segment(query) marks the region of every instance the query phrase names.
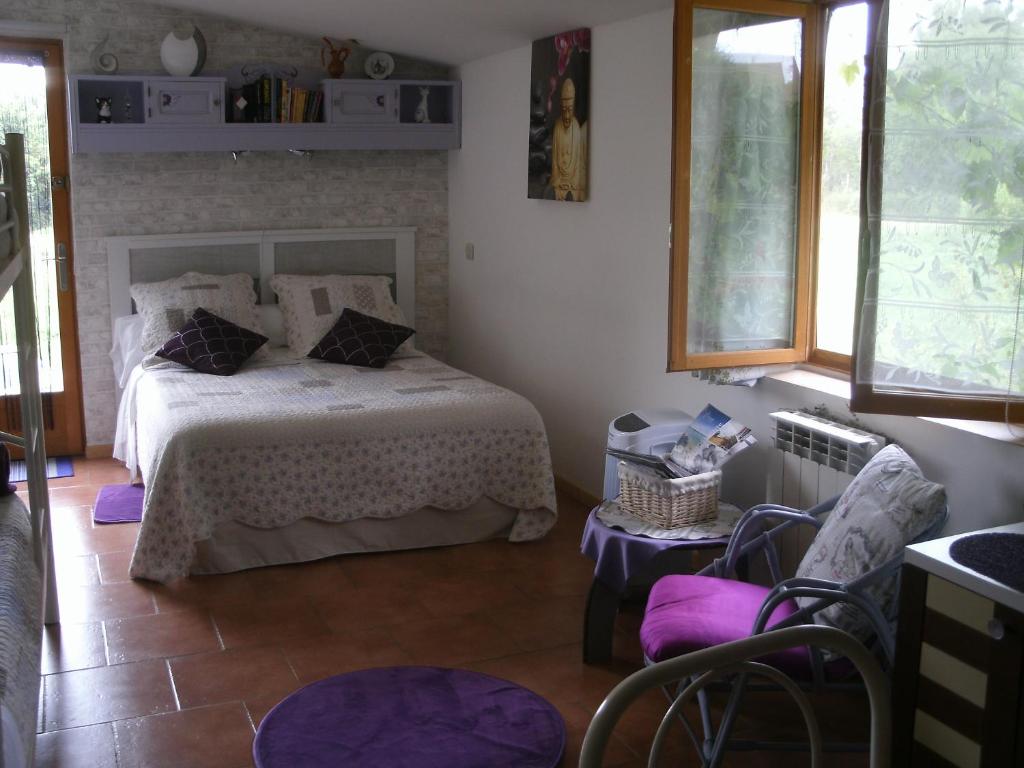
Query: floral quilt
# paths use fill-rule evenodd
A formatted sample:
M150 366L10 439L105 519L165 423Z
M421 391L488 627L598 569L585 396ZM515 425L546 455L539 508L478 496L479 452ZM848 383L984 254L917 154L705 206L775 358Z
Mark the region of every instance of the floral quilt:
M134 447L146 486L143 518L130 569L130 576L166 582L188 574L197 542L210 537L217 524L231 520L262 528L282 527L305 517L342 522L361 517L396 518L428 505L449 510L465 509L484 496L519 511L508 538L514 542L541 538L555 524L556 504L548 441L540 415L524 397L421 355L390 361L384 369L358 368L309 359L277 361L249 366L231 377L209 376L186 370L151 370L137 375L124 395L134 407Z

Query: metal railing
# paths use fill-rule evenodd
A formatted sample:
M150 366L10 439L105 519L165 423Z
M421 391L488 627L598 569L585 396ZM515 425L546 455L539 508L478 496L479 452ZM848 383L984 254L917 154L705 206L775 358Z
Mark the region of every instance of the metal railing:
M52 537L44 440L44 426L39 381L38 350L30 240L26 223L29 219L26 185L24 138L20 133L6 133L0 149L0 190L8 199L11 209L8 213L9 221L18 222L13 227L0 227L0 231L11 231L12 269L18 270L13 279L13 291L21 397L22 435L16 435L0 431L0 439L24 449L34 549L44 588L43 618L46 623L56 623L59 618L52 544Z

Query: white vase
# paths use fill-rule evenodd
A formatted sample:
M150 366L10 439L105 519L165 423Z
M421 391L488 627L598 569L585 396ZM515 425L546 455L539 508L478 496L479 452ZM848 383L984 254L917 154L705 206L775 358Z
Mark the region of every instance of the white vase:
M171 75L180 77L193 76L199 74L205 62L206 52L206 44L202 34L196 26L190 23L186 23L178 26L165 37L161 45L160 54L161 61L166 71Z

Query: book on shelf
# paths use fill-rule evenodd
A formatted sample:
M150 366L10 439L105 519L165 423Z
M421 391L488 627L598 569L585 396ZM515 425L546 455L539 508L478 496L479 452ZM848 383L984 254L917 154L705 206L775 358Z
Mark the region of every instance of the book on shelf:
M225 118L228 123L307 123L322 122L323 91L318 88L310 89L298 86L283 78L273 78L265 75L258 79L239 88L229 88Z

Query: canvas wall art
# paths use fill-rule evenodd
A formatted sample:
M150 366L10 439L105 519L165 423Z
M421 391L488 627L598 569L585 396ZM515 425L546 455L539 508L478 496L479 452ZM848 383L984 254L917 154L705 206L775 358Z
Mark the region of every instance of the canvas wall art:
M588 155L590 62L590 29L582 28L533 42L532 51L530 134L529 145L528 198L582 202L588 199L589 159Z

